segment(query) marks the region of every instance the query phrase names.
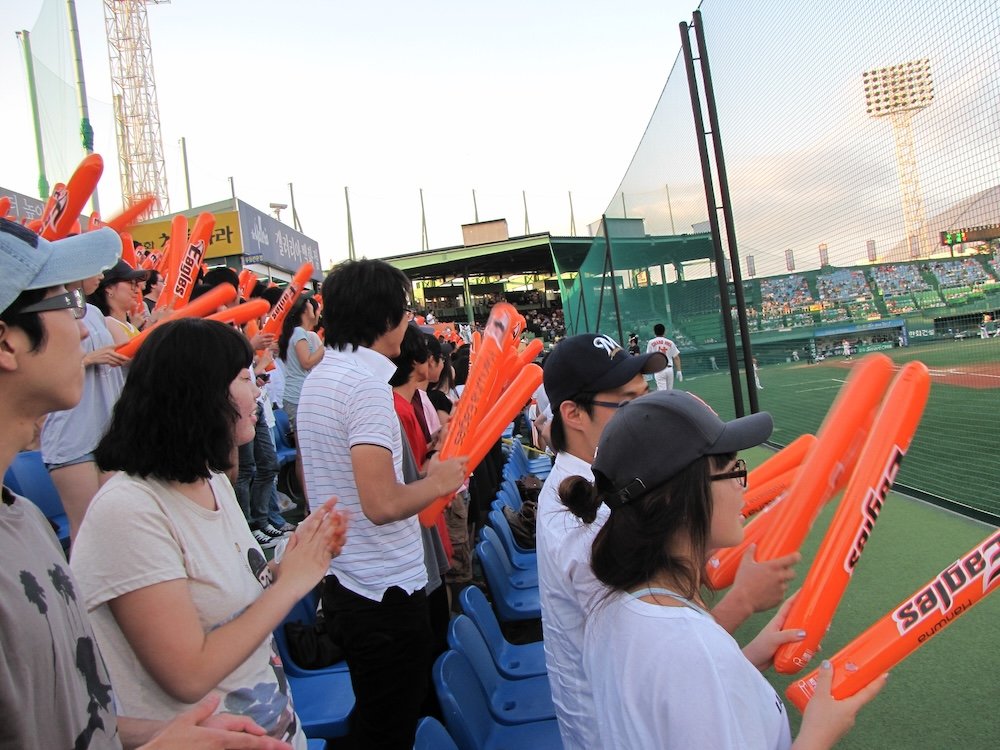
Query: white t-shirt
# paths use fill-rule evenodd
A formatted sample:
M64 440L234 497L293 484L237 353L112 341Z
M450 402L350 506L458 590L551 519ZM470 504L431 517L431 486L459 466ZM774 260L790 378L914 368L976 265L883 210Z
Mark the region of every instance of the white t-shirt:
M539 584L546 663L556 713L565 750L587 750L600 747L600 739L594 717L593 693L583 668L584 625L587 614L606 589L594 576L590 564L591 548L594 538L609 514L607 506L601 505L594 523L586 525L563 506L558 495L559 484L569 476L580 476L592 482L594 478L590 464L566 452L557 455L551 471L539 494L536 518L536 540Z
M297 433L307 493L311 507L315 509L333 495L339 497L338 508L350 514L350 525L346 543L341 554L330 563L330 571L346 589L375 601L381 601L387 589L396 585L409 594L426 586L427 580L419 522L416 516L380 525L373 524L362 511L352 465L351 448L358 445L375 445L391 451L396 481L402 485L402 436L389 381L397 368L389 359L370 349L362 347L356 351L327 349L323 359L310 373L302 388L297 415Z
M664 606L643 602L626 593L618 593L600 603L588 617L584 645L584 667L593 687L596 711L594 719L600 731L601 742L594 747L628 750L639 748L711 748L715 750L787 750L792 744L784 704L760 672L746 659L737 643L710 615L684 607Z
M229 481L220 473L210 479L217 506L216 510L204 509L163 483L118 473L96 493L73 546L71 567L80 587L119 702L119 714L166 721L191 707L169 696L145 669L113 617L108 602L124 594L162 582L184 579L206 633L236 618L259 597L270 582L270 572L258 543L253 539ZM283 740L302 750L306 746L272 637L265 638L254 652L212 691L221 696L219 711L245 714L267 730L269 735Z
M667 368L673 367L673 361L675 357L679 356L679 350L674 342L664 337L655 337L647 343L647 353L659 352L665 355L667 359Z

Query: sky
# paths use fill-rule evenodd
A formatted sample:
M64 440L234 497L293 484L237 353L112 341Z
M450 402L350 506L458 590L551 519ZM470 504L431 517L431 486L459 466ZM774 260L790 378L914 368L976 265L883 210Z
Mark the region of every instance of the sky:
M462 223L506 217L512 237L529 231L571 234L570 192L577 233L585 235L610 202L643 134L680 47L678 23L689 19L695 0L631 0L626 5L593 0L508 0L502 3L467 0L344 2L340 0L240 0L178 0L147 6L171 210L187 209L179 139L185 138L193 206L230 198L230 176L239 198L266 212L270 203L290 203L288 183L293 184L297 212L305 234L317 240L326 264L347 257L346 186L349 190L353 234L357 256L380 257L421 250L420 189L423 193L430 248L460 245ZM7 149L0 167L0 186L36 196L37 175L23 55L14 31L34 28L43 0L0 0L1 138ZM122 206L110 122L110 79L102 1L76 0L86 81L105 172L100 185L101 213L110 217ZM48 0L50 11L62 15L64 0ZM49 170L50 184L66 178Z

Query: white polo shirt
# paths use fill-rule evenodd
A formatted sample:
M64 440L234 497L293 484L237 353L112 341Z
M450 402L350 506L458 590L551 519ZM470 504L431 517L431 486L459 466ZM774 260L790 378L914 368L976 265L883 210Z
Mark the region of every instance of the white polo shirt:
M329 570L346 589L375 601L380 601L388 588L396 586L411 594L428 583L417 516L381 525L373 524L362 511L351 460L351 448L358 445L376 445L391 451L396 481L402 484L402 437L389 380L397 368L387 357L362 346L357 351L328 349L320 363L313 368L302 387L297 414L297 431L306 488L311 508L319 507L331 496L339 497L338 508L350 513L350 523L346 543L341 554L331 562Z
M536 539L539 583L546 664L564 750L590 750L601 746L592 689L584 671L584 625L587 615L608 589L594 577L590 565L590 553L594 538L607 519L610 511L603 503L593 524L586 525L562 505L558 495L559 484L568 477L579 476L591 482L594 478L590 464L566 452L557 453L554 465L539 494L536 524Z

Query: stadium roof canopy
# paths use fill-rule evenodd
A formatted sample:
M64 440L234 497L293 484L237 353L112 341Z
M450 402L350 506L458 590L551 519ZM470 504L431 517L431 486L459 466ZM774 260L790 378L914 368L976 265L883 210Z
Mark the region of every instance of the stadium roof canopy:
M553 237L548 232L511 238L501 241L470 246L458 246L382 258L415 280L446 279L464 277L527 275L556 275L556 260L561 273L576 273L592 251L603 252L605 243L604 237ZM711 234L690 234L692 235L612 237L615 271L666 265L676 265L712 257Z

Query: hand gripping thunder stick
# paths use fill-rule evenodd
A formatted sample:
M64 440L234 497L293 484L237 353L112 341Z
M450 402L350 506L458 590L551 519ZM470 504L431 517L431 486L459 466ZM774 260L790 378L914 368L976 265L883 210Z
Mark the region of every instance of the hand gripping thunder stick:
M468 455L466 446L471 444L473 435L489 405L488 397L510 338L511 327L517 314L515 308L508 303L497 303L492 309L474 358L471 363L468 379L453 413L448 432L439 455L444 460L463 455ZM419 513L420 522L426 527L432 526L440 513L450 500L450 496L439 498Z
M139 335L116 347L116 351L123 356L132 357L144 341L150 332L164 323L187 317L204 317L216 312L218 307L225 305L236 299L237 291L235 287L227 283L218 285L185 306L173 311L154 325L143 330Z
M732 584L737 569L747 548L752 544L758 544L755 557L759 561L771 560L799 549L820 509L847 481L892 374L892 361L884 354L869 354L855 366L827 415L817 435L817 443L805 459L798 477L781 504L772 504L766 513L761 513L746 527L743 540L739 545L721 550L711 557L705 569L713 588L725 588Z
M836 700L850 697L923 645L975 605L1000 587L1000 531L994 530L987 538L950 565L852 641L830 659L835 670L831 693ZM797 708L804 710L815 691L817 671L812 672L788 687L786 695Z
M814 655L827 631L877 519L917 429L929 395L930 378L927 366L914 360L905 365L894 380L879 411L839 505L799 592L787 615L783 628L793 630L804 629L807 635L803 640L782 645L775 654L774 665L777 673L793 674L804 668Z

